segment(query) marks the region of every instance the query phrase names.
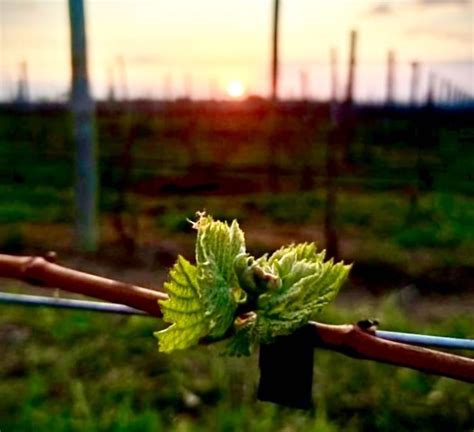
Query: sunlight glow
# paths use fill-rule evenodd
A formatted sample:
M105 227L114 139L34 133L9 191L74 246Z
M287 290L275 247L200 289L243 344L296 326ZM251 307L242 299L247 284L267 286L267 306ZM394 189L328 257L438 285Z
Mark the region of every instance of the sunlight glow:
M243 84L239 81L230 81L227 86L226 89L229 96L236 99L242 97L244 93L245 90Z

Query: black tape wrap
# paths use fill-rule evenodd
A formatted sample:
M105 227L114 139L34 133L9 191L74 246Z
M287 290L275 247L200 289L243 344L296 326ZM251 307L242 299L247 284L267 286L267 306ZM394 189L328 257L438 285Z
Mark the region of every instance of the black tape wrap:
M297 330L291 335L278 337L274 343L260 346L259 360L260 378L257 396L259 400L270 402L289 407L310 410L313 406L312 389L314 358L314 330L308 325Z

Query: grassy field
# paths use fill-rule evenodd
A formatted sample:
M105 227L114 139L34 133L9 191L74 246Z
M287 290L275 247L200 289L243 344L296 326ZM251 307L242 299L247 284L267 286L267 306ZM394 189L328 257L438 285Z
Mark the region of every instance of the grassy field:
M340 192L337 207L337 224L340 240L342 258L369 266L386 265L412 279L422 277L428 272L449 270L452 274L462 273L459 278L447 277L443 282L447 291L454 287L458 290L471 289L474 264L474 199L465 195L437 192L422 194L416 212L411 211L409 200L398 192L363 191L354 190ZM205 210L216 217L229 220L237 217L247 234L248 246L256 253L263 253L295 241L315 241L324 248L323 222L324 218L324 189L316 189L307 193L274 195L264 194L235 197L191 196L181 197L165 196L156 198L130 194L129 201L138 229L134 237L137 245L137 259L151 263L163 248L168 249L171 257L179 253L191 254L194 238L188 221L199 210ZM0 249L5 252L27 253L52 249L68 254L73 249L72 222L73 205L71 192L42 187L32 188L20 185L0 186ZM101 215L102 235L102 255L123 258L129 253L120 244L113 222L113 210L104 202Z
M0 108L0 253L28 254L56 250L62 263L91 272L152 287L160 287L176 254L193 255L194 234L186 220L202 209L221 219L239 218L250 251L257 255L291 242L314 241L324 248L324 159L329 123L329 107L319 106L309 113L303 105L281 108L277 132L271 137L265 108L257 105L238 110L235 106L200 106L175 104L157 112L137 105L99 110L97 124L101 158L101 247L98 255L86 256L73 252L73 157L69 118L63 107L21 111ZM132 318L42 309L0 306L0 431L310 431L474 431L474 391L471 385L399 368L349 358L317 349L313 392L317 409L310 414L256 401L257 357L238 359L220 357L220 346L200 347L168 356L158 353L152 333L163 324L150 318ZM342 258L355 263L349 284L333 306L318 319L327 323L345 323L373 317L380 318L383 329L474 338L474 209L472 128L467 114L443 113L426 128L419 127L413 113L399 112L389 120L380 113L361 110L347 169L339 179L336 221ZM116 206L124 173L122 164L123 150L131 139L133 164L127 189L126 228L134 227L135 251L125 248L116 229ZM268 167L270 153L276 178L277 193L271 191ZM19 286L4 280L1 290L20 290Z

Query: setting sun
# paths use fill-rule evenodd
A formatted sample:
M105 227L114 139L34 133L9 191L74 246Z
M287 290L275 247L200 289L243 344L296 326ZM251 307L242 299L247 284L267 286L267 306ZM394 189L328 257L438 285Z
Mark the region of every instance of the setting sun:
M233 81L229 82L226 88L228 95L233 98L239 98L243 96L245 90L243 84L239 81Z

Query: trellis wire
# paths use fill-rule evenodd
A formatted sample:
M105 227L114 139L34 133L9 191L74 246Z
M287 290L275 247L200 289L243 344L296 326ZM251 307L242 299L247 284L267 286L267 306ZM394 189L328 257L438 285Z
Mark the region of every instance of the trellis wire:
M51 297L28 295L5 293L1 292L0 295L0 303L13 304L29 306L45 306L55 308L60 308L98 312L107 313L111 313L129 315L148 315L147 313L131 307L124 305L113 303L71 299Z
M452 349L457 349L474 350L474 339L466 339L425 335L410 333L405 333L388 331L376 330L375 335L381 338L393 341L415 345L421 345Z
M133 315L150 316L146 313L122 304L92 301L30 295L16 294L0 292L0 303L30 306L44 306L48 307L90 311L94 312L111 313L127 315ZM376 330L375 335L380 338L397 342L415 345L420 345L450 349L474 350L474 339L466 339L418 334Z

